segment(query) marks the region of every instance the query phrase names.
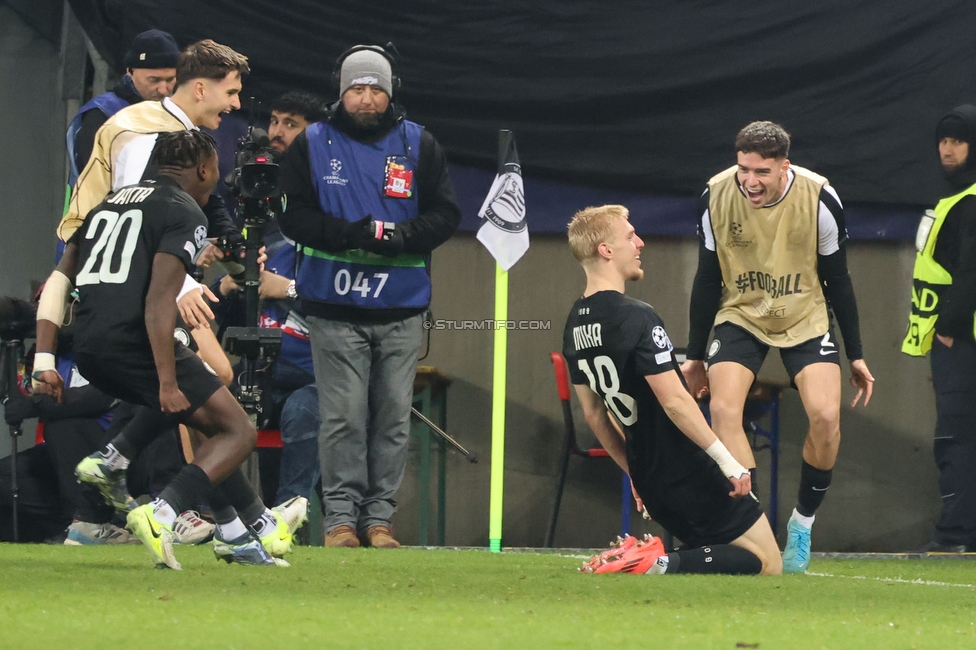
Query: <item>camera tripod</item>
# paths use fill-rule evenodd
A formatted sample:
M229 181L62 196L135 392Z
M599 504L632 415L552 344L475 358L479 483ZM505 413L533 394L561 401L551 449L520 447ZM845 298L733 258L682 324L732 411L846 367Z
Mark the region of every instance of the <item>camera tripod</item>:
M5 406L8 402L12 391L19 391L18 380L18 365L24 357L24 345L22 340L17 339L3 340L0 350L0 395ZM11 443L11 484L12 506L12 522L13 542L17 543L19 539L18 516L19 489L18 482L18 445L19 439L22 434L22 423L9 424L9 432Z

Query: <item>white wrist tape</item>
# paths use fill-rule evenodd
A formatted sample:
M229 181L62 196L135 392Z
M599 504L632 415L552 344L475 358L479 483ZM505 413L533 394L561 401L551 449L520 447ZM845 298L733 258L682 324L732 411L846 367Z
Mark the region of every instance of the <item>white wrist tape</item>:
M718 464L724 475L733 478L738 478L745 474L749 472L737 461L733 457L725 446L720 440L716 439L717 440L704 451Z
M34 374L49 370L56 370L56 359L54 354L50 352L36 352L34 356L33 371Z
M56 370L56 359L54 354L50 352L35 352L33 367L33 371L31 379L32 387L36 389L42 382L35 378L41 373L48 370Z
M63 323L66 310L70 295L73 288L72 282L60 271L55 270L46 282L39 301L36 316L36 320L48 320L60 328Z
M190 275L186 275L183 286L177 298L177 302L193 290L199 290L202 295L203 290L203 286L194 280Z

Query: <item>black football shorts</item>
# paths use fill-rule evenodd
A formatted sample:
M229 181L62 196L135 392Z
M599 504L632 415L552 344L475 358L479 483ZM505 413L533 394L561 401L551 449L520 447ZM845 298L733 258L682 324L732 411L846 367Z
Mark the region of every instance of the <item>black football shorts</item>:
M734 498L728 495L734 487L715 464L704 471L697 471L675 482L664 485L659 484L649 485L647 490L638 490L650 515L670 533L690 549L709 545L729 543L742 536L759 520L763 513L761 506L752 496Z
M710 365L722 362L736 362L752 371L757 376L770 347L744 329L731 323L721 323L715 326L714 336L707 353L707 361ZM782 360L792 382L801 370L810 364L827 362L840 365L840 351L832 324L825 335L813 338L795 346L779 349Z
M81 373L92 385L110 395L124 401L159 409L159 380L151 350L147 349L145 354L132 355L121 358L114 358L80 353L76 354L76 362ZM187 417L206 402L223 384L212 369L180 342L174 341L175 348L177 384L189 402L191 407L181 414L181 419Z

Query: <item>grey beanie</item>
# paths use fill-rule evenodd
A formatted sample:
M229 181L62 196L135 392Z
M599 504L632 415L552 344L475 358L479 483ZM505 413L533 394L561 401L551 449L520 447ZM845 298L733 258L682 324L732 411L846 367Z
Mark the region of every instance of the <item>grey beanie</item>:
M379 86L391 99L393 94L392 81L392 70L390 62L380 53L369 50L362 50L350 54L343 60L340 75L339 94L340 98L351 86L359 85Z

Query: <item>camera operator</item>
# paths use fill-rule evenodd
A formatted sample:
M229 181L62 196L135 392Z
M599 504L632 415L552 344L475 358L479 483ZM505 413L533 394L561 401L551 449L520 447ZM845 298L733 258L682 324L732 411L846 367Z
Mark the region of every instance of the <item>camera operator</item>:
M309 124L325 119L327 107L321 99L313 94L300 91L289 91L273 101L271 105L271 114L268 131L270 146L280 153L284 153L298 134L302 132Z
M309 498L320 482L320 472L317 436L320 424L319 409L307 326L295 290L295 244L281 235L275 220L269 220L263 237L269 257L260 275L259 295L261 300L260 327L276 327L282 330L281 347L271 374L271 389L275 410L280 412L278 423L282 441L281 459L275 504L281 504L296 496ZM274 100L271 105L271 118L268 133L271 148L283 153L307 125L322 120L325 114L325 104L317 97L309 93L291 91ZM240 287L229 274L217 279L211 288L222 299L214 308L217 320L223 326L244 324L244 297Z
M341 98L330 109L325 121L311 125L295 139L282 161L282 188L289 201L280 221L282 232L301 246L296 287L309 325L322 422L319 435L327 546L397 548L390 521L396 510L395 496L405 472L416 361L422 338L422 320L430 301L430 253L453 235L461 219L440 145L422 126L406 120L404 110L394 102L399 82L393 71L393 57L382 47L356 46L340 55L333 76Z

